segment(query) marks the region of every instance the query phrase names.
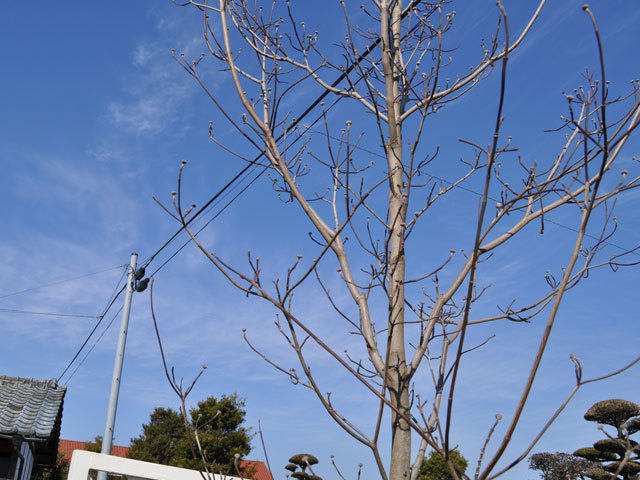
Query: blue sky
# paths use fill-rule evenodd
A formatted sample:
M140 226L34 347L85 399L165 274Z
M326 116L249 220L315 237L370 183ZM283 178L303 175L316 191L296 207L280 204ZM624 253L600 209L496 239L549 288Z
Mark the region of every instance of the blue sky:
M152 195L167 200L174 189L181 159L189 160L184 187L189 201L201 205L243 166L207 139L208 121L214 121L217 136L245 153L251 151L237 139L194 81L171 57L171 49L196 57L202 49L201 21L196 11L155 0L99 2L4 2L0 8L0 37L3 47L0 105L1 218L0 323L4 335L1 374L48 379L60 375L95 324L96 318L61 317L16 313L9 310L98 316L113 292L133 250L145 261L178 227L153 201ZM204 363L209 366L191 396L191 401L235 391L247 399L247 423L255 429L261 420L272 465L279 474L289 455L304 450L318 455L324 478L334 478L329 466L331 453L350 479L362 461L366 478L376 477L371 455L333 425L312 394L294 385L251 352L242 339L242 327L259 348L284 365L295 366L293 356L273 324L274 312L258 300L248 299L225 282L190 244L156 274L155 304L169 362L188 382ZM567 357L574 352L582 361L586 377L601 375L637 357L638 269L624 269L615 274L605 270L593 275L567 298L524 419L505 461L516 456L573 385L573 367ZM527 157L543 160L554 153L561 139L542 131L558 126L565 104L560 92L579 86L584 68L597 68L594 38L580 1L551 1L525 44L511 60L505 127ZM478 330L471 339L480 341L495 332L498 336L464 363L456 404L454 435L472 466L495 413L511 413L542 326L534 325L506 324ZM268 179L262 176L202 233L202 241L235 264L245 261L247 249L262 257L266 274L278 272L298 252L312 257L314 248L307 235L309 229L293 207L276 199ZM134 297L115 435L116 444L128 445L155 406L177 406L177 400L166 383L152 329L147 291ZM86 441L103 432L119 315L111 326L69 380L61 437ZM500 285L483 304L488 309L513 296L523 297L543 285L546 268L559 272L570 240L565 229L549 226L546 236L529 235L483 273L487 282ZM634 0L611 2L592 1L604 42L608 76L617 92L628 92L628 80L637 78L640 9ZM640 401L637 367L613 379L583 389L534 451L573 451L600 438L595 427L581 418L594 401L616 397ZM430 126L428 148L440 143L446 159L468 154L455 140L461 135L488 141L495 104L496 79L494 75ZM428 265L451 248L469 248L472 232L451 216L476 213L477 197L466 191L454 191L451 204L434 215L414 241L417 266ZM368 430L377 404L321 351L309 351L311 366L341 409ZM460 65L477 58L480 38L491 30L497 15L493 1L460 3L452 43L460 46ZM298 311L338 350L360 351L357 339L348 333L312 284L299 297ZM619 230L614 243L628 247L637 245L640 219L636 192L630 192L617 203ZM330 38L340 38L341 30L317 4L299 7ZM505 1L513 32L519 32L533 5ZM222 96L232 85L206 61L202 68L211 89ZM158 268L186 239L183 235L156 258L150 269ZM291 109L298 112L316 92L312 89L292 97ZM640 142L629 142L624 158L632 170ZM449 162L435 163L433 172L446 177L456 174ZM536 473L520 467L503 478L536 478ZM256 438L250 458L264 458ZM100 336L115 312L114 307L96 332ZM335 116L357 115L342 105ZM570 226L576 221L569 216L555 219ZM331 283L343 303L338 283Z

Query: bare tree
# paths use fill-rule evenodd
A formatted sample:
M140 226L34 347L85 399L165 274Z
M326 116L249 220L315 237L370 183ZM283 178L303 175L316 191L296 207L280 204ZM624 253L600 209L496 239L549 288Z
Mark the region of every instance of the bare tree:
M592 20L601 64L597 74L587 72L585 85L566 95L566 113L557 131L565 141L556 156L536 163L519 156L517 146L502 132L509 57L524 43L546 2L541 0L522 29L513 36L504 7L498 1L496 30L481 44L483 53L471 69L456 75L447 36L456 17L448 2L372 0L362 7L340 0L342 36L339 46L325 40L308 22L300 21L290 1L192 0L179 4L193 6L201 12L206 50L198 60L175 56L250 147L260 155L252 161L240 149L221 143L211 125L210 138L221 148L244 161L261 166L269 172L275 194L285 202L293 202L312 227L311 240L318 250L311 261L298 256L280 277L270 282L263 278L260 259L249 253L247 267L234 266L199 241L189 224L193 209L182 208L181 169L172 209L162 207L182 224L214 267L239 290L270 302L279 314L276 325L297 356L303 374L278 364L250 344L264 359L300 385L312 389L332 419L359 442L371 449L382 479L415 479L428 447L443 455L454 478L461 477L448 456L456 447L451 435L453 404L463 354L472 348L464 341L471 327L485 323L547 321L515 412L492 454L485 451L501 415L488 435L475 470L475 479L489 480L507 471L524 458L581 385L597 379L583 380L580 363L574 356L577 385L521 456L503 469L496 468L510 441L530 393L563 297L594 269L635 264L635 249L606 258L602 253L614 232L613 201L617 196L640 185L640 178L623 171L618 178L605 182L640 117L639 83L620 96L610 94L596 20L587 6L585 20ZM576 214L575 239L558 278L547 274L548 292L535 299L498 307L493 315L482 316L473 308L489 287L479 277L478 265L505 256L504 246L535 226L544 231L545 218L559 211ZM428 169L438 158L438 147L424 138L437 113L466 94L495 70L500 79L496 94L493 134L486 139L459 139L469 152L459 177L447 182L430 175ZM421 256L417 248L409 249L418 225L430 227L430 235L437 235L437 227L429 224L431 215L456 188L472 180L481 186L480 202L465 252L452 250L426 271L415 271L410 254ZM316 380L304 355L307 342L315 342L381 402L377 415L368 428L356 425L338 411ZM341 354L316 334L317 328L295 309L294 292L314 280L340 318L361 337L366 354L360 359ZM328 114L334 104L319 104L321 132L309 130L288 106L292 93L316 84L335 102L341 99L362 109L350 118ZM209 56L232 81L234 92L215 92L200 74L199 63ZM379 434L384 413L391 411L390 465L383 464ZM332 290L325 263L337 266L337 277L353 303L348 308L340 303ZM413 400L412 382L420 370L433 378L433 389ZM412 460L412 436L421 439L416 458ZM363 149L365 145L378 144L378 153ZM433 400L427 412L420 398ZM598 225L587 230L594 216ZM363 134L374 132L375 142ZM352 21L359 8L357 25Z

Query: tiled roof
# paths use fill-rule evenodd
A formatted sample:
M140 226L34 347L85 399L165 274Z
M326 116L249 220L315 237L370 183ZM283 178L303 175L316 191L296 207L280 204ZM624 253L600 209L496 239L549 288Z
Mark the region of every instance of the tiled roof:
M252 480L274 480L264 462L259 461L244 460L240 462L240 468L247 468L250 473L249 476Z
M70 461L74 450L86 450L86 444L91 442L86 442L60 439L58 452L62 454L65 460ZM114 456L121 457L125 457L130 447L112 445L111 455Z
M66 387L57 385L56 380L38 380L14 377L0 376L0 434L19 434L27 438L41 438L46 439L50 437L61 417L62 408Z

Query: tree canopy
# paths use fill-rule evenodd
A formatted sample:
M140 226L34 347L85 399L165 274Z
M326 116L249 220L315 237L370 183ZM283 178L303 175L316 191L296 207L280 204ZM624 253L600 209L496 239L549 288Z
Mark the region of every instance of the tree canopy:
M250 451L251 430L242 426L245 416L244 401L235 393L229 396L223 395L218 399L212 396L200 402L189 411L190 428L192 435L197 434L205 458L208 464L213 464L216 471L232 472L234 457L236 453L242 457ZM201 468L201 459L194 460L184 420L180 413L170 408L157 407L151 414L149 423L143 425L142 435L131 440L131 448L128 453L129 458L192 469ZM198 452L194 440L193 447Z
M584 415L585 420L592 421L609 425L619 428L626 422L633 417L640 415L640 406L630 401L619 399L611 399L595 403Z
M547 452L541 452L531 456L529 460L529 468L533 470L539 470L541 477L545 480L569 480L584 479L587 472L594 470L595 464L591 461L581 457L565 453L558 452L554 454Z
M102 442L103 438L100 434L94 438L93 442L86 442L84 445L84 449L87 451L91 452L100 453L102 448Z
M421 466L418 476L418 480L450 480L454 479L449 470L443 457L435 451L431 451L429 457L425 459ZM456 469L460 473L464 473L468 465L468 461L456 450L452 450L449 454L451 460Z

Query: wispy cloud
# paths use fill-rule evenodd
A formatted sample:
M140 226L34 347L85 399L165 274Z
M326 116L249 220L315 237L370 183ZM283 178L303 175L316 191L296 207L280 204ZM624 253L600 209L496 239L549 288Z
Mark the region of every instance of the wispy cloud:
M173 46L161 34L142 41L135 48L132 54L132 71L122 78L124 96L115 100L108 105L109 118L117 127L134 134L157 134L171 127L175 127L185 115L185 109L181 108L198 90L192 79L184 71L172 57L171 52ZM162 24L162 30L170 29L173 34L170 38L175 38L175 34L181 34L183 38L178 44L182 47L177 51L186 53L188 59L195 54L202 41L198 35L194 36L185 25L179 23L168 27Z
M33 169L25 169L15 174L16 195L20 198L37 202L41 208L51 210L53 214L64 212L64 216L69 218L70 222L89 220L94 224L106 226L100 239L110 246L110 252L119 249L123 242L127 245L136 239L136 203L133 197L133 192L128 192L122 179L114 172L99 170L87 165L72 163L65 159L34 156L26 160L38 166Z
M112 102L108 108L111 120L119 127L133 133L140 134L153 134L161 132L178 120L178 107L183 101L191 96L193 91L184 75L174 75L169 69L172 65L164 58L159 55L144 59L144 64L136 63L142 61L137 54L133 63L142 70L126 80L127 84L126 88L128 99Z

